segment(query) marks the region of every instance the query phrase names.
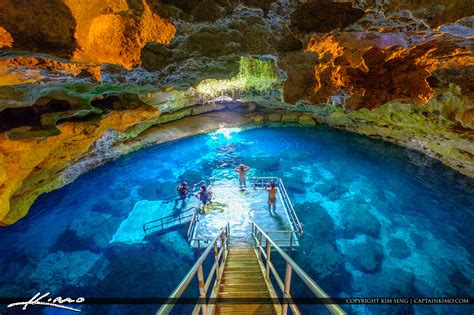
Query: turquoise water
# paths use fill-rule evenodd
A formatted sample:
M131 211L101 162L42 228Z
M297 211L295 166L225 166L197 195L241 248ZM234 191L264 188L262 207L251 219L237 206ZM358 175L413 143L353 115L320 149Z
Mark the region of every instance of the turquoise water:
M40 291L69 297L165 297L172 291L193 264L195 255L186 242L184 228L148 241L110 242L127 234L119 228L136 207L144 205L167 214L171 204L163 202L172 198L177 180L184 179L191 183L210 178L232 180L236 178L232 168L242 161L251 167L251 176L282 176L305 231L299 251L292 256L331 296L342 297L460 297L473 296L474 202L474 181L419 153L393 145L325 127L305 128L289 127L285 128L263 128L245 131L232 130L217 134L217 141L209 135L201 135L141 150L88 172L66 187L40 197L25 218L13 226L0 228L0 297L29 297ZM353 314L410 313L431 314L435 313L472 314L473 308L469 306L347 306L343 309ZM83 314L138 314L151 313L157 308L153 305L137 306L124 305L103 306L82 306ZM35 313L52 314L50 308L37 308ZM306 295L295 281L294 291ZM311 313L313 306L304 306L304 313ZM5 314L5 308L0 306L0 313Z

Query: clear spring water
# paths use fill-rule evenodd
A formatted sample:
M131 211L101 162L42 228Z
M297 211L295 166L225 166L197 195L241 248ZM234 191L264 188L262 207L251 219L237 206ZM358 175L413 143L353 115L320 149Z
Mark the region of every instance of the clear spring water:
M474 181L457 173L424 155L393 145L325 127L305 128L288 127L284 128L265 128L218 134L216 141L209 135L200 135L138 151L85 174L66 187L40 197L25 218L15 225L0 228L0 297L29 297L38 291L73 297L165 297L172 291L193 264L194 254L185 240L183 230L174 231L149 242L128 244L110 242L137 202L160 202L172 198L178 178L192 183L212 176L229 179L236 177L231 169L241 161L252 167L251 176L277 176L282 177L305 230L299 251L292 256L333 297L435 297L474 296L473 283ZM354 314L409 313L446 313L472 314L472 306L344 306L344 310ZM82 306L83 314L142 314L155 312L157 306L115 305L111 306ZM57 314L52 308L35 308L34 313ZM305 294L294 280L294 291ZM304 313L311 313L314 306L304 306ZM27 314L19 309L14 313ZM0 313L7 311L2 305Z

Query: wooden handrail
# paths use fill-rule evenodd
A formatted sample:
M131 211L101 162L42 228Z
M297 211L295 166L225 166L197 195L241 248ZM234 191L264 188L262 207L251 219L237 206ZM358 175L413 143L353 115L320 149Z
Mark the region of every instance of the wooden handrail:
M329 303L324 305L331 314L341 315L345 313L338 305L334 304L330 298L320 286L312 279L309 276L302 268L297 265L291 257L287 254L256 224L252 221L252 235L255 241L254 243L258 251L258 257L264 256L266 263L266 270L270 270L276 281L283 293L286 300L291 302L282 304L282 314L286 315L290 306L293 314L298 314L300 313L295 303L291 303L292 299L290 292L290 289L292 273L296 273L306 286L319 298L327 300ZM283 282L272 262L270 253L272 248L286 261L285 277ZM267 248L263 249L263 239L265 239ZM269 277L269 272L267 271L267 277Z
M160 308L156 313L158 315L162 315L169 314L173 308L177 299L181 297L196 274L198 278L200 299L206 301L206 295L212 278L216 273L216 279L220 279L222 276L223 268L219 268L219 265L224 265L227 258L228 246L230 231L230 226L228 222L219 232L212 241L211 245L205 250L187 274L176 288L171 294L166 302ZM203 268L203 264L213 249L214 251L214 263L206 280L204 279ZM208 306L207 303L201 303L196 305L195 310L199 314L199 307L203 314L207 314L207 310ZM219 249L218 243L219 239L221 241L221 245ZM219 260L223 260L220 263Z

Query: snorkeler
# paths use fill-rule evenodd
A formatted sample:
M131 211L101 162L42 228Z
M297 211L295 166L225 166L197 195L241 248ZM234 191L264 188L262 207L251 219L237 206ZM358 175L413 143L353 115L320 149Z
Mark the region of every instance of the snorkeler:
M246 172L251 168L243 164L240 164L239 166L234 169L234 171L239 173L239 183L241 188L244 187L246 188Z
M272 214L272 207L273 209L273 214L276 214L276 195L278 190L277 189L274 182L270 182L266 184L264 188L268 193L268 199L267 201L270 213Z
M200 191L194 195L201 201L203 207L210 203L211 203L212 196L212 192L209 190L208 190L206 185L204 183L201 187Z
M189 187L186 181L181 183L183 184L177 185L176 189L177 191L178 197L175 201L175 209L179 201L182 201L181 208L184 208L186 204L186 198L187 198L190 191Z

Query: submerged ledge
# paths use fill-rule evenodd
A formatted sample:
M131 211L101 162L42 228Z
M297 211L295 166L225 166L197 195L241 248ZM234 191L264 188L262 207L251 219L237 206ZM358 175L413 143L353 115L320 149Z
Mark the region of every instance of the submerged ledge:
M472 133L468 131L461 134L447 130L433 128L428 120L419 126L417 130L410 128L402 129L382 119L386 113L382 110L370 112L355 112L346 114L339 108L331 106L318 107L310 106L294 106L231 102L189 106L173 111L158 113L138 110L115 114L120 123L105 125L96 139L88 136L87 125L68 123L60 127L63 135L72 127L73 133L65 144L61 143L56 152L45 151L40 161L35 161L30 169L22 169L17 177L7 179L2 187L0 214L0 226L13 224L26 215L29 209L39 195L60 188L73 181L80 175L100 165L141 148L176 140L197 134L208 133L218 129L235 127L252 128L268 125L285 125L289 124L312 125L322 123L375 138L382 139L426 154L470 177L474 177L474 153ZM24 154L29 155L38 147L38 141ZM20 165L25 157L16 151ZM81 125L83 129L79 131L84 137L75 137Z

